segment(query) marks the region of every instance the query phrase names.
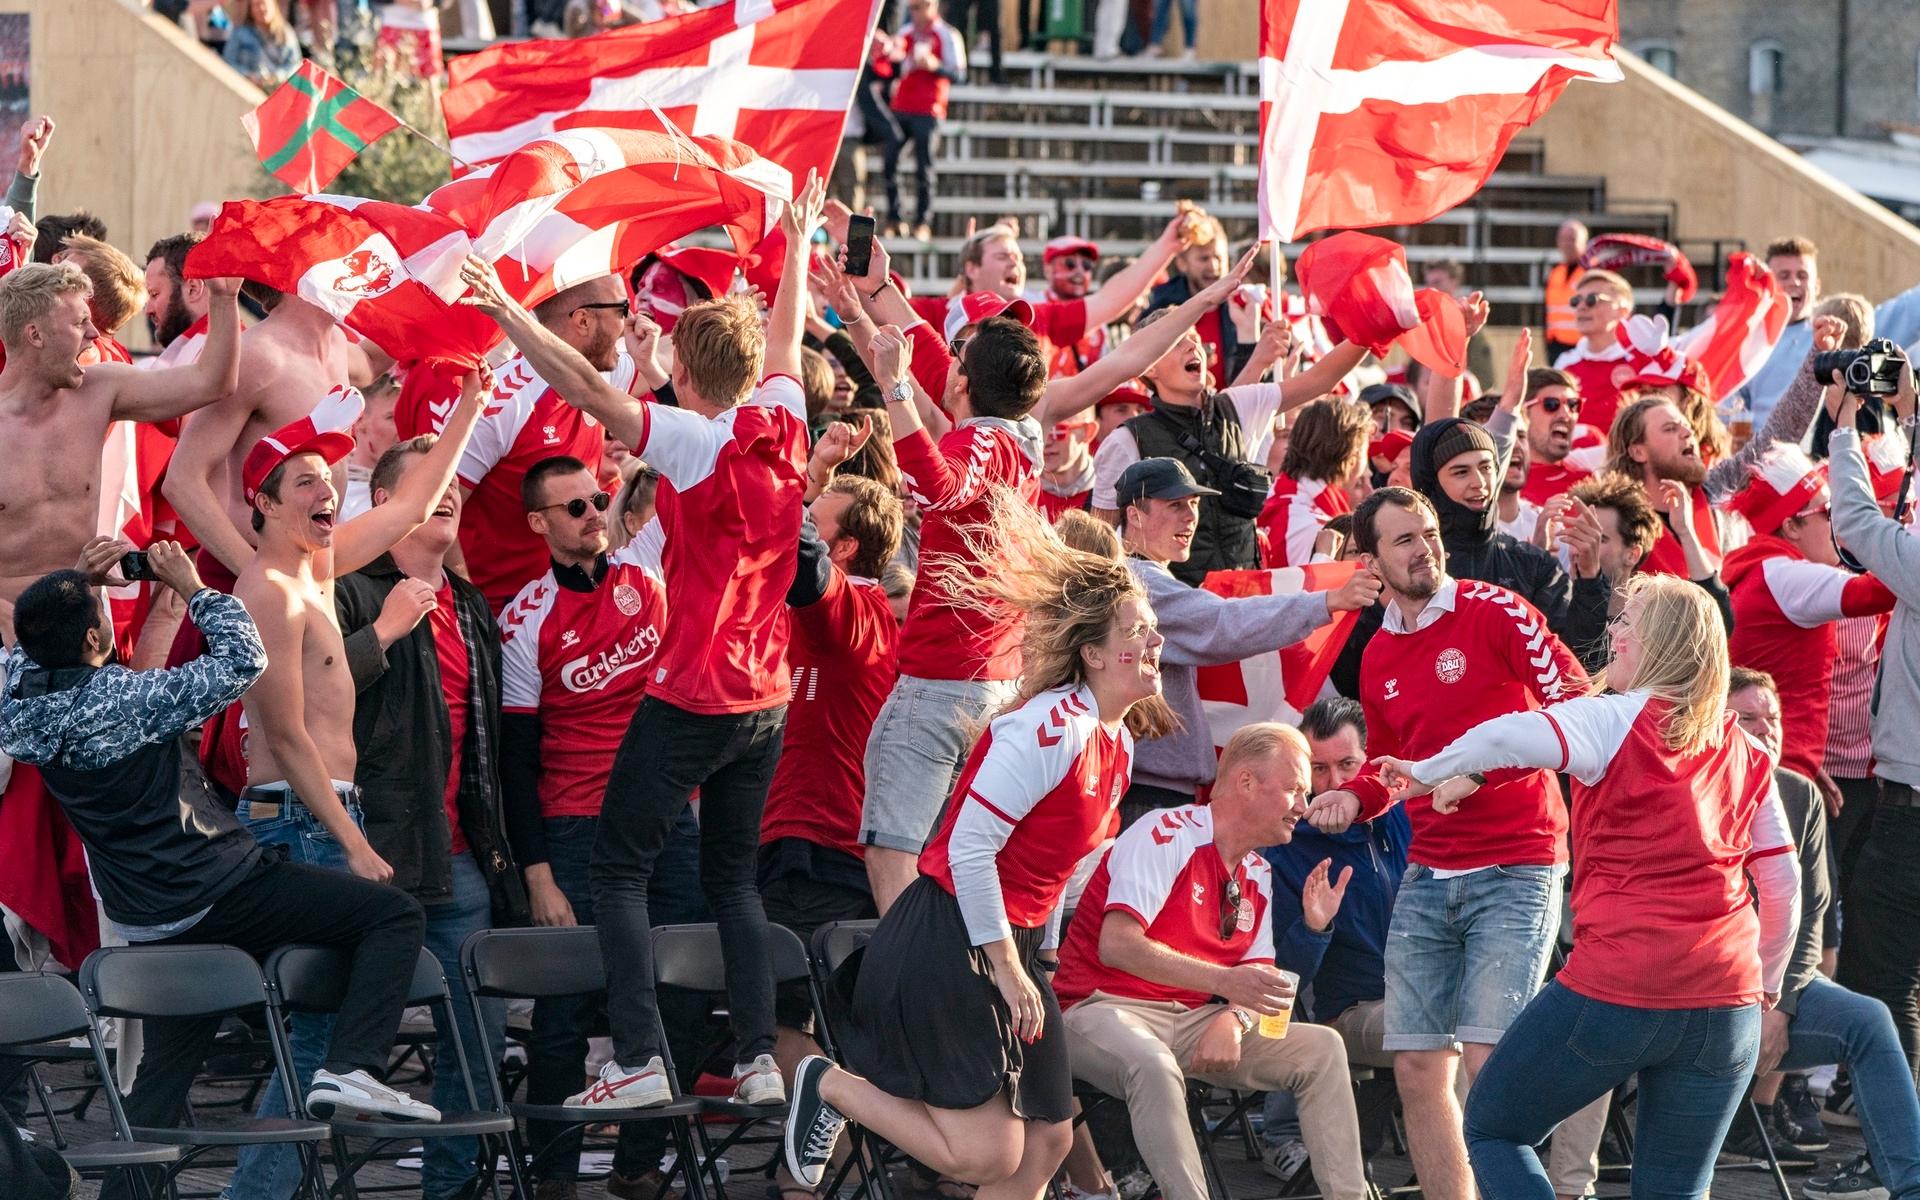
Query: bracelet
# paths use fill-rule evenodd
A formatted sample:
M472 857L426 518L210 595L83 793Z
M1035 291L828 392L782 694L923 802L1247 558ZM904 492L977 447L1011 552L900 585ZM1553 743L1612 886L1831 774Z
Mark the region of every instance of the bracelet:
M870 300L876 299L879 294L890 286L890 280L881 284L871 293L866 297Z

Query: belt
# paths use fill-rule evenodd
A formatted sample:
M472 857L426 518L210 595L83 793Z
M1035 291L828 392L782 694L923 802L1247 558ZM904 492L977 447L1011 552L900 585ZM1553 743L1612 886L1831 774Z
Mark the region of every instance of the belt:
M281 784L247 787L240 795L240 800L249 804L249 820L266 820L278 818L282 804L292 808L307 808L292 788ZM359 805L361 798L361 789L356 785L336 786L333 790L343 805Z
M1890 807L1903 807L1907 808L1920 807L1920 792L1910 785L1882 779L1879 804Z

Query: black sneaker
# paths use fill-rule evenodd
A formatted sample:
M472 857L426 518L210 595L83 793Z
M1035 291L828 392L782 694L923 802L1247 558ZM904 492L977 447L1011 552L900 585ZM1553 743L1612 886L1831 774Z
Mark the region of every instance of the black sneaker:
M1811 1176L1802 1186L1802 1194L1809 1200L1889 1200L1889 1190L1880 1180L1867 1154L1863 1152L1829 1170Z
M1736 1163L1763 1163L1767 1161L1766 1150L1752 1122L1740 1113L1724 1142L1720 1154L1723 1159ZM1774 1127L1772 1122L1763 1111L1762 1122L1767 1128L1775 1159L1783 1170L1812 1170L1817 1160L1813 1154L1799 1149Z
M1772 1115L1777 1129L1799 1149L1817 1153L1828 1148L1830 1140L1819 1114L1819 1106L1810 1093L1804 1076L1789 1075L1784 1080L1772 1109Z
M847 1119L820 1096L819 1083L833 1064L823 1056L811 1055L803 1059L795 1070L788 1120L784 1133L785 1158L789 1172L806 1187L817 1188L820 1184Z
M1819 1113L1825 1124L1859 1129L1860 1122L1855 1109L1854 1096L1849 1076L1842 1074L1836 1076L1834 1083Z

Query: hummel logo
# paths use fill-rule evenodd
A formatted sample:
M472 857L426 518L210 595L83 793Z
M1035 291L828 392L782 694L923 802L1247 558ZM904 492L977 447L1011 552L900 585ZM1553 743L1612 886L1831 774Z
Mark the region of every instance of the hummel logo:
M1385 681L1384 688L1384 699L1395 699L1398 695L1398 683L1397 678L1392 678Z

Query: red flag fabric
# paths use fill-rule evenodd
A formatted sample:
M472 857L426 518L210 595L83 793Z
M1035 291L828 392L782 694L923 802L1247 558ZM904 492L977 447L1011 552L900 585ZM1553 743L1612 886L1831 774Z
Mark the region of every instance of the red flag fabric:
M744 142L802 179L810 168L825 179L834 160L879 7L879 0L737 0L681 15L578 39L503 44L453 60L442 105L455 155L471 164L494 160L543 133L589 126L661 130L663 117L696 136L715 135Z
M1456 301L1435 289L1414 289L1401 246L1390 240L1349 230L1315 242L1302 251L1293 269L1310 312L1320 316L1331 338L1366 346L1378 357L1397 341L1421 363L1452 378L1464 374L1467 338L1464 318Z
M1301 643L1234 663L1198 668L1195 679L1216 749L1223 747L1235 731L1247 724L1262 721L1296 722L1301 712L1317 698L1357 619L1355 611L1340 614ZM1344 585L1360 567L1356 562L1334 562L1267 570L1238 570L1210 572L1201 584L1206 590L1227 597L1327 591Z
M1514 134L1542 114L1574 77L1616 82L1622 76L1611 55L1617 32L1616 0L1367 0L1261 0L1260 237L1289 241L1318 229L1420 223L1465 200L1485 183Z
M99 922L83 846L36 767L23 763L13 763L0 800L0 859L10 866L0 873L0 904L48 939L53 959L73 971L100 945Z
M278 180L303 193L320 192L366 147L400 126L399 118L378 104L367 99L310 60L303 61L297 72L273 91L262 104L241 118L262 165Z
M1790 304L1784 292L1760 260L1745 252L1734 252L1729 259L1726 288L1709 317L1675 343L1677 349L1704 370L1712 386L1711 396L1716 402L1736 392L1768 359L1786 327Z

